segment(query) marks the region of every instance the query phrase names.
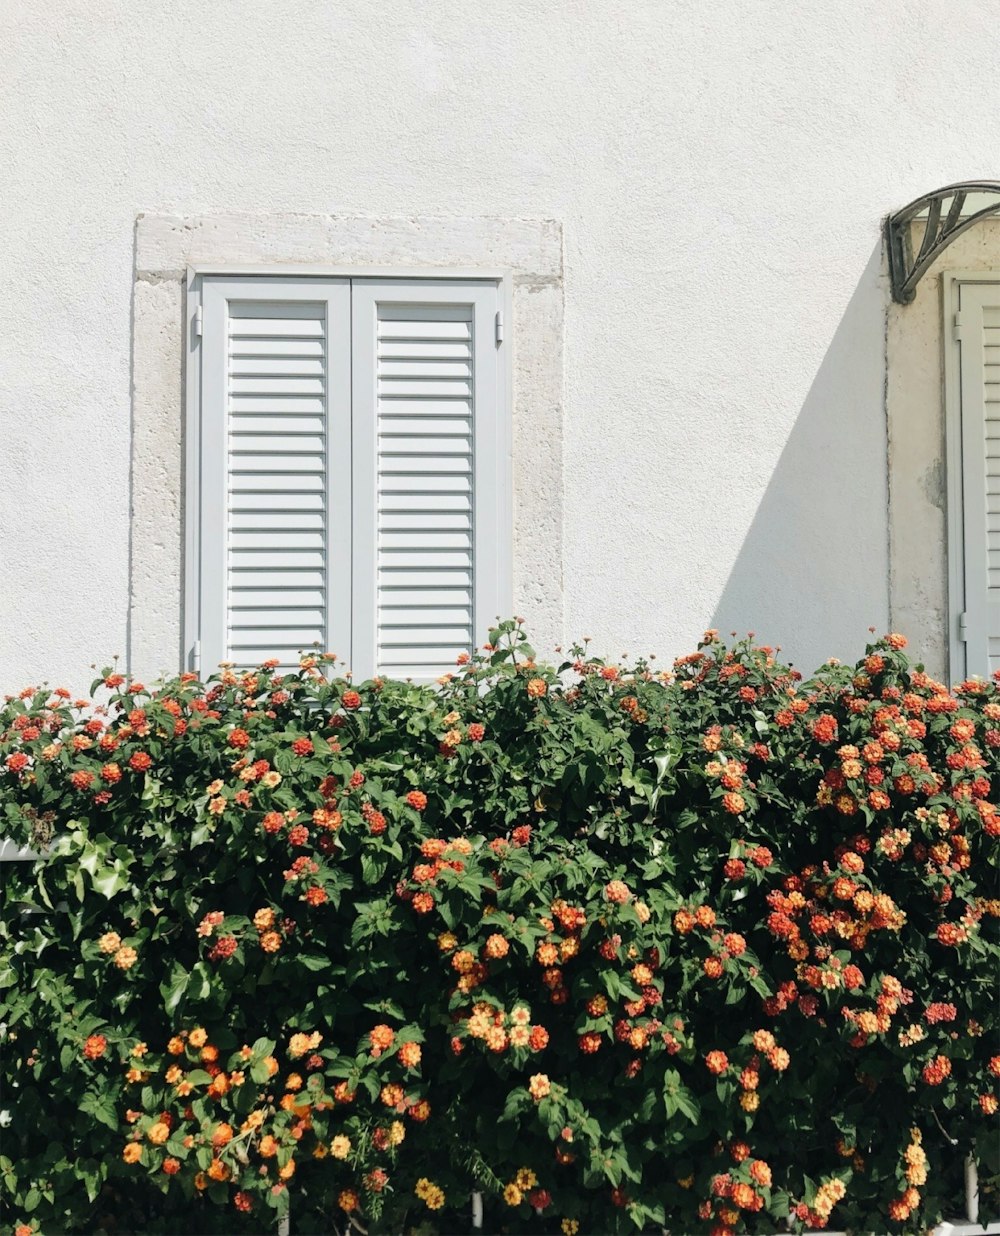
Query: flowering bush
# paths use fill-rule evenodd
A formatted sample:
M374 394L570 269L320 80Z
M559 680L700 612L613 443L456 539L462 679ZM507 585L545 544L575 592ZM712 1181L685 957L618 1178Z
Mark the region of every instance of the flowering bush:
M30 689L0 710L0 806L7 835L45 851L38 864L5 864L0 983L4 1010L2 1195L16 1232L261 1232L291 1205L293 1230L468 1231L470 1191L485 1195L487 1229L516 1232L775 1231L785 1223L911 1232L955 1206L963 1154L994 1141L1000 1065L997 1010L1000 685L973 679L950 691L907 663L899 635L875 643L855 669L829 664L807 683L749 640L726 649L713 634L669 672L604 664L577 647L559 671L537 665L519 622L506 622L439 687L334 678L330 658L305 658L295 674L227 669L204 685L188 673L149 689L109 670L93 685L103 704Z

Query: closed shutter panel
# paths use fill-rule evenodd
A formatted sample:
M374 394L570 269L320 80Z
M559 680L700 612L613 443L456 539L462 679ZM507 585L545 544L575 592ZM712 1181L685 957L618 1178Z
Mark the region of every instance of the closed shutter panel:
M966 673L986 676L1000 669L1000 284L960 284L962 498L966 649Z
M250 666L275 657L284 667L297 664L300 650L330 649L349 657L350 518L349 415L349 286L347 281L207 280L204 291L202 437L201 633L203 661L210 668L223 659Z
M498 416L502 377L494 331L499 298L496 283L353 281L355 496L355 642L357 671L428 680L455 668L457 655L471 650L504 605L506 561L501 547L509 520L506 479L509 446Z
M206 672L225 659L243 667L276 657L286 667L315 646L337 654L359 680L377 673L429 681L448 671L510 606L510 426L506 415L505 366L495 332L500 290L495 280L212 277L202 279L203 330L198 375L196 536L190 544L195 591L190 618Z

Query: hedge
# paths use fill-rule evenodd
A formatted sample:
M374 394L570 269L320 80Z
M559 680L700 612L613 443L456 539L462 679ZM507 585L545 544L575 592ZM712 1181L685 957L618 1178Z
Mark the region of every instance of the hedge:
M653 661L608 665L577 645L559 668L537 664L520 621L510 620L435 686L342 677L332 656L305 656L296 672L226 666L206 683L186 673L149 688L107 668L84 701L40 686L8 698L0 713L0 832L44 852L39 862L2 865L2 1202L14 1232L270 1232L289 1209L292 1232L468 1232L470 1193L483 1194L488 1232L772 1232L786 1225L914 1232L959 1209L963 1155L978 1152L984 1186L996 1169L998 914L1000 683L974 679L949 690L909 664L898 634L873 643L856 667L828 664L807 682L750 639L726 647L709 631L696 652L661 672Z

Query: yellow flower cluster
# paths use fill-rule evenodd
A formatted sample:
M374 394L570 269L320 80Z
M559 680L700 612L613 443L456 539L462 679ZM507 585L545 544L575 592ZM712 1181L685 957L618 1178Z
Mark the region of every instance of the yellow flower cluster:
M820 1185L812 1205L812 1210L824 1220L828 1219L834 1207L846 1194L846 1187L842 1180L834 1178Z
M291 1058L297 1058L303 1055L308 1051L316 1051L322 1039L322 1035L318 1032L313 1032L310 1036L303 1033L295 1033L290 1039L288 1051Z
M904 1159L906 1163L905 1175L908 1183L912 1186L921 1186L926 1183L928 1174L928 1159L922 1148L922 1136L920 1130L916 1128L911 1128L911 1141L904 1153Z
M537 1176L529 1167L522 1167L517 1172L513 1180L508 1183L503 1192L504 1199L508 1205L514 1207L519 1205L524 1199L524 1194L537 1185Z
M423 1177L416 1182L414 1191L417 1197L424 1202L429 1210L439 1210L444 1206L446 1198L443 1190L428 1179Z
M112 957L114 964L123 970L129 970L138 960L136 950L129 946L124 946L118 933L109 930L98 938L98 946L101 952Z

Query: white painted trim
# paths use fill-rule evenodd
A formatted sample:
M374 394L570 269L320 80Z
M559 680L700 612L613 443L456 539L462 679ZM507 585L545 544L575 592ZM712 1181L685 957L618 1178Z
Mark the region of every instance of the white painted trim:
M944 418L945 440L948 625L947 645L949 654L948 672L951 683L965 678L966 651L964 642L959 635L959 616L965 606L962 482L961 422L961 348L955 338L954 324L959 305L960 287L965 277L959 272L945 272L942 277L944 362Z
M514 420L516 413L513 346L515 320L512 277L504 276L500 281L499 293L500 305L506 325L503 342L498 346L497 385L498 410L497 447L500 463L497 477L499 526L507 531L506 543L497 565L497 583L500 596L508 601L508 613L513 613L514 604Z
M183 454L182 495L183 542L181 570L182 620L182 669L195 669L194 649L200 627L200 602L197 581L201 578L200 550L201 442L201 338L196 335L194 327L195 316L202 311L202 281L191 271L185 285L183 329L187 345L181 349L185 362L183 434L184 440Z

